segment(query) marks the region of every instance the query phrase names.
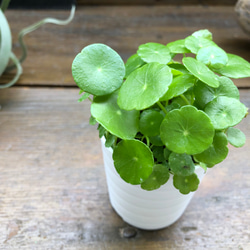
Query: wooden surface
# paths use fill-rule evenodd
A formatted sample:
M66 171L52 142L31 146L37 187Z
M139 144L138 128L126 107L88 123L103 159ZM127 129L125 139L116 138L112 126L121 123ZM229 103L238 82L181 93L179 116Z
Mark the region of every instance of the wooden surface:
M82 5L198 5L207 5L205 6L212 5L235 5L237 1L238 0L77 0L77 4Z
M232 8L215 8L192 7L182 8L142 7L86 7L78 9L74 22L66 27L57 27L49 25L29 35L26 39L29 49L29 56L23 65L24 73L18 84L10 89L0 90L0 249L95 249L105 249L109 250L126 249L144 250L165 249L250 249L250 165L249 161L250 141L250 115L238 126L245 132L247 139L246 145L239 149L231 147L227 160L210 170L208 172L186 211L179 221L165 229L157 231L145 231L131 228L133 237L129 238L128 227L111 208L108 197L99 139L95 127L88 125L89 111L89 102L77 103L78 90L73 83L70 71L70 65L75 55L84 46L93 42L105 42L112 46L126 59L139 43L151 40L165 43L169 40L178 39L200 28L208 27L213 31L215 39L230 52L242 55L249 60L249 39L238 26ZM42 17L49 16L64 17L67 13L62 11L56 12L30 11L28 17L26 11L9 11L8 16L14 33L22 27ZM249 78L239 83L241 100L250 108L250 91Z

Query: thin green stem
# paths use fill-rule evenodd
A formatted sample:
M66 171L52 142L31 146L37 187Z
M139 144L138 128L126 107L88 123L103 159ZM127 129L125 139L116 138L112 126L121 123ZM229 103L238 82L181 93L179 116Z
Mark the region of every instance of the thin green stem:
M93 102L93 101L89 96L88 99L92 104Z
M5 12L6 8L7 9L10 2L10 0L3 0L1 4L0 9L3 11L1 12Z
M148 148L150 145L150 141L148 137L146 136L145 136L147 143Z
M117 144L118 137L116 135L115 138L114 145L112 146L116 146Z
M157 103L157 104L166 115L167 113L167 112L165 108L159 100Z
M190 103L186 97L182 94L180 96L184 101L187 105L190 105Z

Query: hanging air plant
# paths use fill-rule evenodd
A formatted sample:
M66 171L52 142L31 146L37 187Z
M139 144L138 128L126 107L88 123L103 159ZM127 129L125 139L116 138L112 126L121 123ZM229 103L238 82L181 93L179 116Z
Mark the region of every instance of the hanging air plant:
M22 49L22 55L18 59L12 51L12 40L10 28L7 20L4 14L4 12L7 8L9 4L10 0L3 0L0 9L0 78L4 72L10 71L16 68L16 74L12 80L6 84L0 85L0 89L9 87L15 84L19 78L22 73L22 68L21 64L25 59L27 55L27 49L23 40L23 37L27 34L37 29L41 26L46 23L51 23L59 25L65 25L69 23L73 19L75 11L75 7L73 4L70 15L66 20L60 20L52 18L46 18L30 26L23 29L19 34L18 39Z

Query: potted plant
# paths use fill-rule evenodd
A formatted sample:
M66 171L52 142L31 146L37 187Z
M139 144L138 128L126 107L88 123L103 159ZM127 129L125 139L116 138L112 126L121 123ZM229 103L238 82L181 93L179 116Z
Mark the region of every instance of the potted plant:
M92 44L84 48L75 58L72 64L72 73L74 80L79 87L82 95L79 101L87 99L91 100L91 111L90 124L98 124L99 135L102 140L104 161L111 204L120 216L127 222L137 227L145 229L157 229L165 227L173 223L181 216L207 169L212 167L225 159L228 153L228 143L240 148L245 142L245 134L235 127L247 114L247 109L239 99L239 91L230 78L241 78L250 76L250 64L241 57L227 53L212 41L212 34L207 30L199 30L186 38L163 45L156 43L148 43L140 45L136 53L129 58L125 65L121 58L113 49L103 44Z
M16 68L16 73L13 79L9 82L5 84L0 84L0 89L10 87L17 82L22 73L22 68L21 64L26 58L27 54L27 50L25 44L23 40L23 36L35 30L41 26L46 23L53 23L59 25L65 25L69 23L73 19L75 11L75 5L72 5L71 13L68 19L64 20L60 20L52 18L47 18L40 21L30 26L23 29L19 34L19 42L21 46L22 50L22 56L18 59L12 51L12 42L11 31L7 20L4 14L5 11L8 7L10 0L3 0L0 7L0 65L0 76L5 72L9 71ZM9 61L12 61L12 64L9 65Z

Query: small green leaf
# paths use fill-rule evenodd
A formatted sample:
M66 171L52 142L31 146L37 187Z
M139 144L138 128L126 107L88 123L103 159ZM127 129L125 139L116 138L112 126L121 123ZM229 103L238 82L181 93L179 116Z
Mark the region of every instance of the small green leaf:
M120 109L117 103L117 92L115 92L110 95L105 96L95 97L91 106L91 113L94 118L107 130L114 135L123 139L130 139L134 138L139 129L139 111L134 110L128 111Z
M139 124L139 131L146 136L155 136L159 134L160 130L160 126L162 121L163 121L164 117L162 114L154 110L146 110L142 112Z
M92 116L90 116L89 121L90 126L91 125L95 125L97 123L96 119Z
M181 154L185 153L190 155L199 153L203 151L209 147L213 140L214 134L214 129L210 119L203 111L198 110L194 107L190 105L187 105L178 110L173 110L167 114L162 123L160 130L160 134L162 141L166 146L167 148L176 153Z
M220 86L217 88L213 88L204 83L200 81L198 81L194 88L195 98L196 101L201 109L204 109L205 105L214 99L219 96L224 96L239 99L239 93L238 89L234 84L231 79L223 76L219 78Z
M127 78L130 73L131 73L138 68L139 68L146 63L136 54L135 54L128 58L128 59L125 65L126 71L125 79L126 78Z
M153 62L157 62L163 64L167 64L171 59L170 50L164 45L157 43L148 43L140 45L138 50L137 53L141 58L144 61L148 63Z
M113 156L114 164L117 171L123 180L131 184L135 185L140 184L146 180L149 177L153 170L154 162L153 155L150 149L143 143L137 140L122 140L114 147Z
M100 124L99 123L97 130L98 128L99 134L99 138L101 138L105 135L106 131L106 129Z
M108 133L108 135L106 137L105 145L106 147L110 147L114 145L115 142L117 137L110 133Z
M189 51L185 46L185 40L183 39L179 40L177 40L173 42L168 43L167 46L169 49L171 53L190 53L190 49Z
M183 62L186 68L195 76L200 80L210 86L215 88L219 87L219 83L217 75L213 74L215 73L209 69L204 63L200 62L193 58L189 57L185 57L184 59L183 57Z
M186 176L188 176L194 173L195 169L195 166L191 156L186 154L179 154L172 152L169 157L169 165L172 171L175 175Z
M92 94L96 96L100 96L109 94L113 92L120 87L123 82L123 79L125 75L125 66L122 59L116 52L106 45L102 44L92 44L85 47L75 58L72 64L72 73L74 80L79 87L84 91L88 93Z
M195 173L189 176L184 176L174 175L173 179L173 183L175 187L176 188L183 194L187 194L193 191L196 191L198 187L199 183L199 180L196 174Z
M227 54L228 58L228 62L224 67L217 69L215 69L213 70L220 74L228 77L237 79L239 78L250 77L250 63L243 59L243 58L236 55L231 54Z
M172 81L172 74L170 68L166 65L161 64L157 63L149 63L136 70L131 73L123 84L120 89L118 98L117 102L121 109L130 110L134 109L139 110L145 109L151 106L157 102L166 92L169 86Z
M191 51L192 53L197 54L200 49L204 47L211 46L211 45L216 46L216 44L212 41L203 37L196 37L192 35L193 36L188 36L185 40L185 47Z
M227 145L228 143L226 136L223 132L216 132L214 137L213 142L208 149L207 149L203 152L199 154L195 155L195 160L202 162L208 165L208 167L211 167L221 162L227 157L228 151Z
M207 168L207 164L200 162L199 165L204 171L206 174Z
M205 112L210 118L212 122L215 129L219 130L226 129L226 128L234 126L240 122L245 116L247 112L247 109L243 103L236 99L223 96L219 96L205 106Z
M165 95L161 98L160 97L160 101L164 101L172 99L172 98L180 95L187 91L187 90L193 86L196 79L195 77L189 74L182 74L182 75L175 77L174 78L167 91Z
M226 65L228 61L228 57L225 51L220 48L217 46L210 46L206 47L200 48L197 54L197 60L202 62L210 67L215 68L220 68Z
M160 188L160 186L164 185L168 180L170 175L169 172L168 167L163 165L155 165L151 174L143 183L142 181L141 187L142 189L150 191L153 190Z
M246 137L244 133L239 129L233 127L229 127L226 133L227 135L228 142L235 147L241 147L245 144L246 140Z
M205 29L200 30L196 31L191 35L197 38L201 38L209 40L213 41L212 40L212 34L209 30Z

